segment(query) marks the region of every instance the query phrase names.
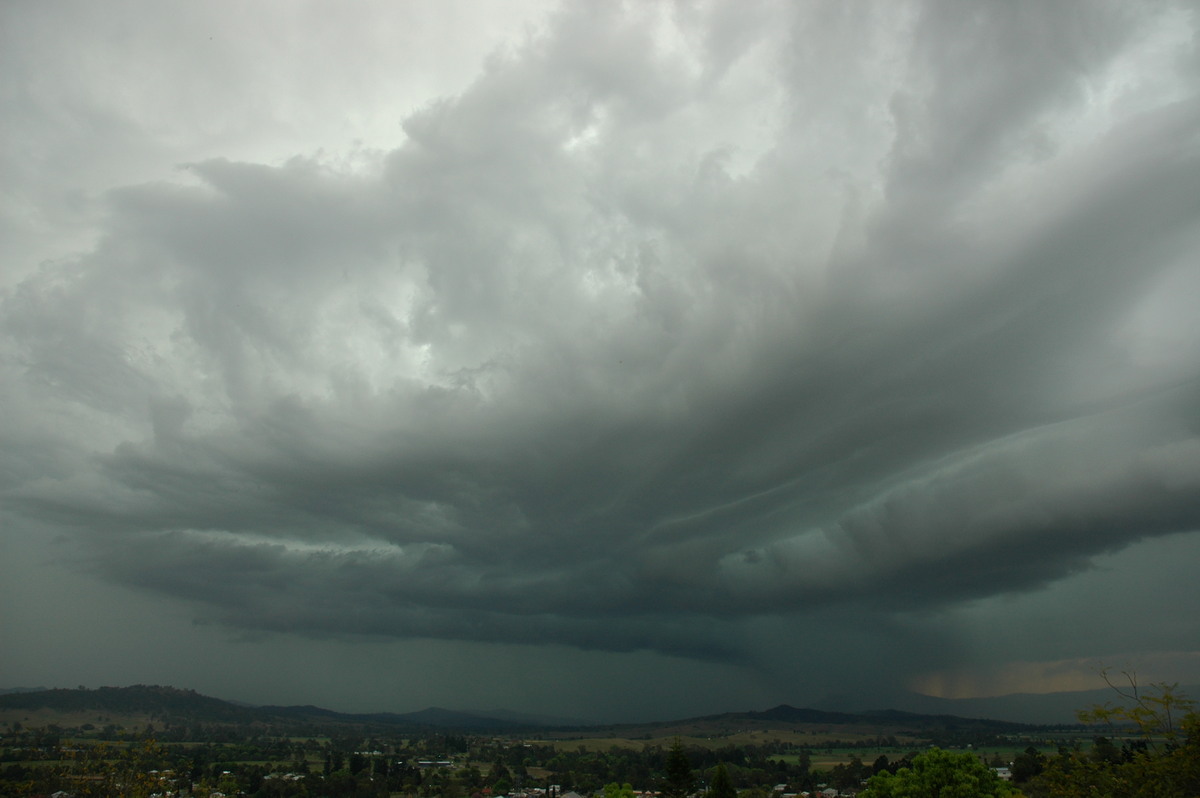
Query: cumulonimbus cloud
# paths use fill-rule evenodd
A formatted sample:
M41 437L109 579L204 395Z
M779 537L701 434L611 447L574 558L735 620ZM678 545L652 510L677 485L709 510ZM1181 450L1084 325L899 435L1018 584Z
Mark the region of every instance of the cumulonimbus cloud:
M187 178L114 191L100 244L80 257L47 265L3 295L6 503L10 510L74 529L99 571L123 583L188 599L223 624L280 631L511 640L725 658L741 656L731 624L851 602L884 613L1041 586L1130 541L1199 526L1195 360L1139 358L1139 341L1164 329L1191 345L1199 331L1169 302L1157 317L1145 308L1168 279L1196 286L1199 106L1186 76L1136 71L1165 35L1162 19L1123 6L1089 21L1048 7L1031 23L1017 6L932 11L924 6L772 8L726 37L719 6L692 16L584 4L564 7L546 33L493 62L468 90L409 115L403 144L347 171L310 157L272 166L212 159L187 166ZM1127 69L1156 90L1151 101L1123 87ZM1039 553L1021 561L1003 555L1018 543ZM1028 45L1031 55L1012 70L1012 50Z

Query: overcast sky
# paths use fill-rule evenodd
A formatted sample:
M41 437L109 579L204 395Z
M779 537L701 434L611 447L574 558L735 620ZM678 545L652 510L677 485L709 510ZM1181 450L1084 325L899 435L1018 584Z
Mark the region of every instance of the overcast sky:
M959 697L1100 687L1098 667L1136 668L1143 678L1200 682L1200 20L1192 2L445 2L16 2L0 10L0 686L165 683L250 702L317 703L336 709L506 708L596 719L641 719L824 701L883 707L905 690Z

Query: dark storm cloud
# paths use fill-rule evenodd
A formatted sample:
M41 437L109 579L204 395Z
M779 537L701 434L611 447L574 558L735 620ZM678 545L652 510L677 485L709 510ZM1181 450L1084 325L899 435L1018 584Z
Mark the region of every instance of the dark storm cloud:
M15 513L75 529L95 569L120 583L193 601L201 618L253 630L542 643L742 661L760 656L763 618L793 629L844 610L916 647L932 633L906 630L894 614L1045 586L1138 539L1200 528L1200 362L1193 356L1150 357L1145 341L1197 342L1195 326L1162 286L1196 286L1200 181L1194 63L1161 77L1140 62L1165 23L1125 3L1101 7L960 4L763 7L727 26L728 7L679 7L674 16L587 3L558 11L547 33L492 61L472 86L407 116L404 144L351 170L306 157L271 166L214 159L188 165L180 179L112 191L102 241L86 255L48 264L3 295L5 504ZM1104 98L1125 80L1153 85L1154 97Z

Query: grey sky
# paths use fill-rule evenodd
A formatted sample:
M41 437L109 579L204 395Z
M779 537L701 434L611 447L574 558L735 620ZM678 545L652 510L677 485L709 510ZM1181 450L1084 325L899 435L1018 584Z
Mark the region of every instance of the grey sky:
M1138 667L1150 678L1200 682L1200 590L1192 576L1200 538L1200 64L1196 12L1188 3L609 3L93 4L8 3L2 14L3 203L0 207L0 461L4 597L0 683L173 683L235 698L383 709L488 705L615 719L839 698L878 703L907 688L954 696L1095 686L1097 666Z

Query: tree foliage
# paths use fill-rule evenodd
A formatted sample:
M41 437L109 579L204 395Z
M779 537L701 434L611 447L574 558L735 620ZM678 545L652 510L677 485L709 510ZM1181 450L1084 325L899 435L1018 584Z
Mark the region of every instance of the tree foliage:
M863 798L1005 798L1020 794L971 753L956 753L934 748L913 758L910 766L899 770L894 774L883 771L869 778L867 790L861 794Z
M1106 670L1100 674L1123 702L1117 705L1108 702L1077 713L1080 721L1086 724L1104 723L1111 727L1122 726L1133 726L1152 748L1162 743L1173 744L1178 740L1182 725L1189 716L1194 716L1195 702L1177 691L1178 684L1154 683L1143 689L1138 683L1136 675L1133 671L1123 671L1121 680L1124 684L1115 683Z
M1081 720L1090 723L1104 723L1115 733L1131 730L1137 737L1119 748L1107 737L1097 737L1091 751L1064 750L1056 757L1047 760L1043 771L1029 782L1027 790L1034 798L1191 798L1200 795L1200 715L1194 709L1194 703L1170 684L1154 684L1144 688L1139 686L1133 673L1123 673L1125 684L1118 686L1104 674L1106 680L1124 702L1118 705L1106 703L1078 713Z
M619 784L613 782L605 785L603 789L604 794L604 798L634 798L635 792L631 784L627 783Z
M696 789L696 779L693 773L691 763L679 739L675 738L666 760L665 775L661 792L665 798L686 798Z
M718 764L714 770L711 780L708 793L709 798L736 798L737 794L725 764L723 762Z

